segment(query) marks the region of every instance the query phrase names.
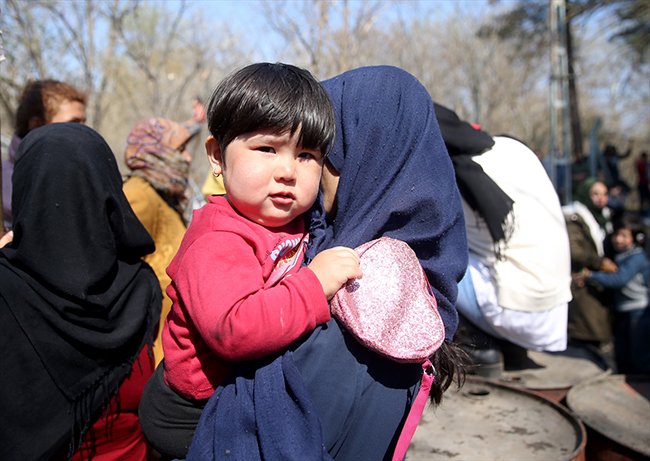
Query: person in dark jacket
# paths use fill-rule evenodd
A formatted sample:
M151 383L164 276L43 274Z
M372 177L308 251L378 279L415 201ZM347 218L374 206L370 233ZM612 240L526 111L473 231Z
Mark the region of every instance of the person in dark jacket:
M610 258L605 257L604 240L611 226L606 207L608 198L605 184L593 178L587 178L578 187L574 202L563 207L569 236L571 255L571 269L574 276L586 268L593 271L602 271L613 272L617 270L616 266ZM573 298L569 305L568 334L570 339L597 346L611 340L612 335L610 310L607 301L607 295L603 287L590 282L582 283L578 280L574 280L571 287Z

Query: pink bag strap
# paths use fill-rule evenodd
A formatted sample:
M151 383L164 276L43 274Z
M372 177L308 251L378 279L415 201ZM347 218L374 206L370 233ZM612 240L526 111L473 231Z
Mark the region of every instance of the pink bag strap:
M422 365L424 371L418 393L410 410L405 423L398 440L392 460L395 461L403 461L415 431L419 423L429 395L432 384L434 380L434 367L428 358Z

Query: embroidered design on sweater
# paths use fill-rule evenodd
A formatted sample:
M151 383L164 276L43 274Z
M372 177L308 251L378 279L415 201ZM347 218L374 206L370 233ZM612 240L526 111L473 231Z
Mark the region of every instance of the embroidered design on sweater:
M270 257L274 262L274 266L265 286L273 286L286 276L291 274L288 273L295 267L300 265L304 257L305 250L308 239L308 233L302 239L296 238L292 239L288 239L280 243L276 248L271 251Z

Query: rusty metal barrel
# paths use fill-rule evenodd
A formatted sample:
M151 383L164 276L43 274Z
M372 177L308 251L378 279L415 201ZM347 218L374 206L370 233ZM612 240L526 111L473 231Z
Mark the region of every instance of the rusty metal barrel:
M569 392L566 399L569 407L588 428L588 441L586 449L590 459L605 461L617 461L646 460L650 459L650 375L623 375L617 374L600 377L574 386Z
M519 370L505 371L501 378L501 382L535 392L551 399L559 403L563 401L570 389L577 384L600 376L604 376L611 373L606 364L597 358L575 357L536 351L528 351L528 358L540 366L536 368L530 368Z
M406 461L453 460L508 460L525 461L542 460L567 460L585 461L586 428L568 409L545 397L488 379L469 376L461 390L451 389L446 392L441 406L435 409L430 407L425 409L406 456Z

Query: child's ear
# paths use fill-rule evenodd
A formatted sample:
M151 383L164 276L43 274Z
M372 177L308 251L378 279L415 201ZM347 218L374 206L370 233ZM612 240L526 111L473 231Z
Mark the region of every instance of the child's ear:
M209 136L206 141L205 146L208 159L212 169L213 175L217 176L222 173L222 165L223 161L222 152L220 147L218 143L213 136Z

